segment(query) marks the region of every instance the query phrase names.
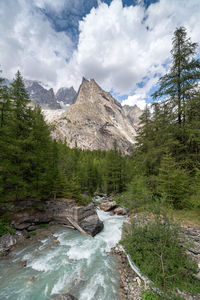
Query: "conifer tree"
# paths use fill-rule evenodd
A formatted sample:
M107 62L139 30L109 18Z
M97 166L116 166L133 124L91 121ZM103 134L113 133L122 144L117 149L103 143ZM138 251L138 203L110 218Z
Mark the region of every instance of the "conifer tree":
M197 43L192 43L190 38L187 37L186 29L184 27L180 27L174 32L174 36L172 41L173 47L171 51L172 57L172 66L170 70L171 71L159 79L160 86L158 90L152 95L155 99L164 97L169 97L169 99L173 104L174 108L176 108L176 120L178 123L180 125L185 122L185 106L187 101L194 97L197 91L198 87L198 80L200 80L200 64L199 60L194 58L197 48Z

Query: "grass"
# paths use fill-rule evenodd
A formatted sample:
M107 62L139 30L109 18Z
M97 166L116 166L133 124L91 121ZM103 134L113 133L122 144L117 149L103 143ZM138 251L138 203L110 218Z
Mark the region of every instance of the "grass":
M28 234L28 236L29 238L37 234L36 233L35 231L30 231Z
M179 222L180 223L184 225L189 225L195 227L200 227L200 209L190 210L186 209L182 210L171 210L173 209L169 210L169 214L171 214L173 218Z
M183 210L174 209L167 207L163 204L163 206L159 204L166 212L167 216L174 219L177 223L180 223L184 225L187 225L200 228L200 208L192 209L181 209ZM152 209L153 201L149 204L148 202L141 205L138 205L138 203L134 203L133 196L132 198L131 192L125 192L115 196L114 199L116 201L117 205L120 205L124 206L134 213L142 213L148 214ZM154 204L157 205L157 202Z

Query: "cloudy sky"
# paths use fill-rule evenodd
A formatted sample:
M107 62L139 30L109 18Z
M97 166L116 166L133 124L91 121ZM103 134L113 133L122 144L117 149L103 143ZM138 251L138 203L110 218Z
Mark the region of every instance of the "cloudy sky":
M171 38L175 29L180 26L185 26L192 41L200 43L200 0L106 0L102 1L94 0L0 0L0 67L3 71L3 77L12 78L19 68L24 78L41 81L56 89L62 86L78 88L83 76L89 79L94 78L105 90L109 91L119 100L131 105L137 104L141 107L151 100L150 96L155 87L159 77L167 72L170 65Z

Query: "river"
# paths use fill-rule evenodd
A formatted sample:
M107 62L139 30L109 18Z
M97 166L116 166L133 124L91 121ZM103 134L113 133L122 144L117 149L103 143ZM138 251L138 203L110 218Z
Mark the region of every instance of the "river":
M51 234L48 238L12 252L12 255L0 261L0 300L40 300L53 299L54 294L70 293L79 300L118 300L119 276L118 270L115 258L107 253L114 247L121 238L121 228L125 217L116 216L97 209L98 216L104 223L104 228L102 232L98 234L93 238L82 235L78 232L64 227L58 227L55 233ZM23 261L27 262L26 268L21 265Z

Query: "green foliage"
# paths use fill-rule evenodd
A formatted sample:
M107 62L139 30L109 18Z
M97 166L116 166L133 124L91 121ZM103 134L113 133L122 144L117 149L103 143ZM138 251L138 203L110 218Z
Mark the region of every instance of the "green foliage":
M143 292L141 296L142 300L158 300L161 298L155 294L155 293L150 290L146 290L148 291Z
M3 235L8 233L13 234L15 234L16 230L15 229L10 227L8 224L10 219L10 215L8 214L6 214L0 218L0 236L4 236Z
M50 225L42 223L37 226L39 227L37 228L42 229L46 228Z
M199 271L197 265L191 258L187 256L184 249L179 242L180 234L179 229L176 224L175 224L164 216L158 214L149 221L144 219L142 223L133 222L129 232L122 241L122 243L127 251L131 256L133 260L143 273L153 281L156 286L168 292L174 292L176 288L189 291L192 293L200 293L200 281L193 276Z
M159 82L160 86L153 96L155 100L160 99L164 101L154 103L152 107L153 112L147 107L144 111L141 117L141 126L138 132L136 148L132 157L134 164L135 174L129 187L130 192L138 204L142 206L147 199L165 199L167 205L171 205L174 209L194 208L198 208L200 199L199 178L198 171L200 168L200 92L198 83L200 79L200 61L194 57L197 49L197 44L192 42L187 36L185 28L181 27L174 32L174 36L172 42L172 61L171 68L167 74L160 78Z
M36 235L36 232L35 231L31 231L28 233L28 237L31 238L31 237Z

